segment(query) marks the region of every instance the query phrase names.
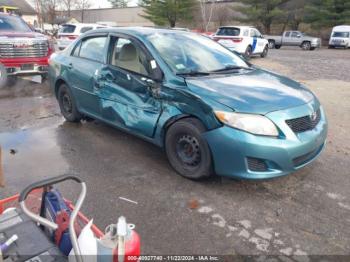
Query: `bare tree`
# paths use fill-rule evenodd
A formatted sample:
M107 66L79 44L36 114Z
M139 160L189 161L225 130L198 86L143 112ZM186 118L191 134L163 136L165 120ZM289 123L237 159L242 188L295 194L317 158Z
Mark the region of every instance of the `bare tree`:
M40 13L40 18L42 22L45 22L50 24L53 25L56 23L57 12L58 8L58 0L37 0L37 7Z
M76 2L75 7L79 10L81 11L81 21L83 24L84 20L84 14L85 10L90 8L91 7L91 3L90 0L76 0Z
M201 14L203 26L204 31L208 31L208 28L211 22L212 17L213 15L213 11L216 5L215 2L215 0L199 0ZM207 8L208 7L210 8Z
M67 12L67 16L70 17L71 15L71 10L75 5L76 7L77 1L78 0L62 0L63 7L65 8Z

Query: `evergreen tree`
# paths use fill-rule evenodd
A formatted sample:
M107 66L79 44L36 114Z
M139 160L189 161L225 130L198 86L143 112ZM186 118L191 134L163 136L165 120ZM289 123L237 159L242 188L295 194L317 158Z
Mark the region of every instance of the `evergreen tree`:
M140 0L139 5L144 8L145 15L141 15L155 24L161 26L168 25L171 27L175 27L178 21L189 21L192 17L192 12L194 7L197 3L197 0Z
M128 2L130 1L126 0L108 0L112 5L115 8L126 8L128 6Z
M305 11L305 21L310 23L315 28L329 27L337 25L346 24L350 23L350 0L310 0L311 3L306 6Z
M286 14L282 9L281 11L281 6L289 0L240 0L245 5L241 7L235 7L234 9L242 13L245 17L239 19L245 22L250 22L254 23L258 27L262 27L265 33L269 34L271 30L271 26L274 22L282 19Z

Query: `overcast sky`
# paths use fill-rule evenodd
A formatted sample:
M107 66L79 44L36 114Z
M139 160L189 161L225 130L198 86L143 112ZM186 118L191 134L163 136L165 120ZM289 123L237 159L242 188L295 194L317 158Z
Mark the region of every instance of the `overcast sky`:
M92 4L91 8L106 8L111 7L110 2L107 0L90 0L91 4ZM134 6L137 5L138 1L139 0L130 0L129 3L130 6ZM28 0L28 2L35 6L35 0Z

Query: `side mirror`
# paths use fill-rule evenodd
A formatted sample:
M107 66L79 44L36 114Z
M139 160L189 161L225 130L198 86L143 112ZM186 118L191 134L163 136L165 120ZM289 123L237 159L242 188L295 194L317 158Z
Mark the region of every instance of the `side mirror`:
M155 82L162 82L163 78L163 73L159 67L156 61L155 60L151 60L150 62L150 66L152 71L152 78L154 81Z
M298 33L297 38L301 38L301 34L299 34Z
M260 38L264 39L264 36L262 35L260 35Z

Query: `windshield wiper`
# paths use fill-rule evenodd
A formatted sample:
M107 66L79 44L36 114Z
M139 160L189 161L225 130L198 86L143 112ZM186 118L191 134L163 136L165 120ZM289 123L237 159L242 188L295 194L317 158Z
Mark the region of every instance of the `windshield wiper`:
M222 72L234 70L244 69L247 70L254 70L250 67L246 67L233 65L228 65L223 68L211 71L212 72Z
M181 76L206 76L212 74L209 72L204 72L191 70L191 71L184 72L180 73L176 73L176 75Z

